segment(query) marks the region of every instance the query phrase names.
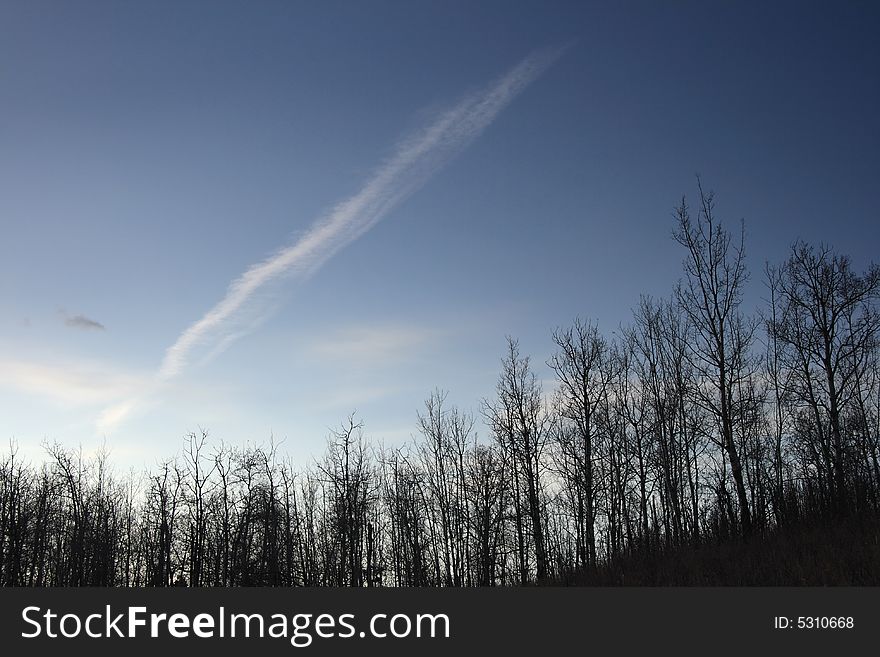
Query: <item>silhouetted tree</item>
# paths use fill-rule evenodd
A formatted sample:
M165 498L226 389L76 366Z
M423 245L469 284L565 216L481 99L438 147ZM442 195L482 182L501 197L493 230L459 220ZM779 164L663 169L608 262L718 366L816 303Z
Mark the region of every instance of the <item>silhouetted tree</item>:
M543 583L742 584L876 584L880 561L876 539L880 511L880 268L856 273L849 259L828 248L796 243L782 266L767 266L768 301L753 318L741 312L746 273L741 235L736 244L714 217L714 198L701 190L695 219L684 201L678 209L675 239L686 248L685 276L671 299L641 298L631 320L615 336L602 335L596 323L579 320L552 333L554 388L546 398L528 358L509 337L494 398L481 405L491 436L481 441L472 416L448 403L446 392L433 391L416 417L417 438L390 447L367 440L353 415L328 437L326 452L311 465L296 469L274 443L237 447L211 443L205 430L186 435L181 455L122 477L110 467L106 449L89 456L56 443L44 445L48 457L37 466L23 461L15 444L0 458L0 584L7 586L487 586ZM767 340L757 345L755 330L761 324Z
M541 476L543 469L542 457L547 443L548 416L540 387L534 374L531 370L528 357L520 355L517 341L508 337L508 352L502 363L502 373L497 386L497 399L485 402L485 414L496 440L506 455L514 481L514 494L515 520L521 584L530 581L527 546L529 538L534 550L537 579L546 580L548 573L542 506L542 491Z
M742 532L748 536L752 529L752 516L736 436L736 424L740 414L736 397L737 387L747 372L754 327L740 312L743 287L748 277L744 256L744 228L737 246L731 240L731 235L721 227L715 216L713 194L704 192L701 184L699 190L700 199L697 217L693 220L685 198L676 210L677 223L673 238L688 251L684 262L685 280L676 290L678 302L694 328L695 336L690 352L692 365L709 386L698 386L694 391L700 403L718 420L718 443L725 450L736 491Z
M803 243L796 243L788 260L779 272L778 285L781 309L771 327L771 336L786 347L787 364L793 374L787 384L801 412L802 437L810 441L819 475L819 483L830 504L842 512L848 509L848 460L858 454L858 446L848 443L844 426L847 415L855 425L863 425L866 418L865 393L860 384L867 381L870 367L874 364L880 320L874 305L880 292L880 268L873 266L862 276L853 272L849 258L836 254L826 246L818 249Z

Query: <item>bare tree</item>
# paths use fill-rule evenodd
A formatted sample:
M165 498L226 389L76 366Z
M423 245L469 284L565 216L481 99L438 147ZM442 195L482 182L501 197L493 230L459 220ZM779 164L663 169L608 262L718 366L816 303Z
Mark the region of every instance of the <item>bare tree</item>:
M555 373L559 384L556 396L557 413L569 424L556 433L559 450L558 465L569 491L573 494L576 534L576 558L579 568L586 570L597 565L596 538L596 505L597 484L595 472L599 451L596 444L599 437L598 420L600 406L607 401L614 373L614 362L610 357L609 345L601 335L596 324L577 318L571 328L554 330L553 337L557 350L548 363Z
M211 490L210 485L212 476L217 463L205 462L203 454L208 433L201 429L198 434L192 433L187 435L183 454L185 473L185 500L188 506L190 523L189 532L189 577L191 586L200 586L204 565L205 543L207 536L206 496Z
M518 341L508 337L508 352L502 363L502 373L497 386L497 399L484 402L484 412L496 439L508 456L514 480L515 519L519 554L520 583L526 584L529 580L527 537L533 542L537 580L542 581L548 577L548 561L546 549L542 505L542 489L543 453L547 443L548 414L546 410L541 389L530 367L529 358L520 355Z
M465 458L474 428L474 418L453 407L445 408L446 393L435 391L426 399L424 412L418 414L419 429L423 439L419 450L422 470L428 487L428 510L432 517L432 525L437 527L435 532L438 558L442 562L443 580L446 585L462 586L467 575L465 566L468 550L468 512L465 489Z
M872 363L871 359L876 349L880 320L874 304L880 293L880 268L872 265L863 276L853 272L849 258L835 253L828 247L817 248L800 242L794 245L790 256L780 272L778 282L783 311L771 325L772 336L788 348L788 361L793 375L789 387L804 409L808 409L814 420L811 432L817 444L818 463L827 476L828 501L842 511L847 508L847 448L843 426L844 415L849 410L860 411L853 406L859 399L859 385Z
M700 202L696 218L692 218L685 198L676 210L677 224L673 238L688 251L684 263L685 280L676 289L677 300L695 330L696 339L691 346L692 363L707 385L696 388L699 400L717 419L719 431L718 442L726 452L736 491L742 533L748 536L752 530L752 518L740 456L735 437L738 413L736 397L737 385L747 367L755 326L744 318L740 311L743 289L748 277L744 256L744 229L741 227L739 243L733 243L729 232L723 229L715 216L713 193L705 193L699 183Z
M328 487L329 515L328 529L333 541L333 558L330 571L336 585L363 586L369 574L365 558L369 553L367 549L370 532L368 507L374 503L375 485L371 466L363 439L362 424L355 421L353 414L340 428L331 434L325 459L317 465Z

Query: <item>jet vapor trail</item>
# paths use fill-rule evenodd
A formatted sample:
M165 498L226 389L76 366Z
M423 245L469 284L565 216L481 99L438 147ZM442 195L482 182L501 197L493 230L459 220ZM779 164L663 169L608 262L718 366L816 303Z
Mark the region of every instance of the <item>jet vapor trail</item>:
M423 130L401 142L389 158L379 166L360 191L339 203L316 221L298 240L248 269L231 283L224 297L202 317L187 328L167 350L157 376L157 382L169 381L184 370L195 347L212 345L214 355L246 332L232 327L241 317L249 301L266 285L283 277L307 278L335 254L369 230L402 201L419 189L440 168L461 152L486 129L503 109L561 55L565 47L534 52L482 91L468 97L442 114ZM109 408L103 417L114 418L127 413L115 413Z

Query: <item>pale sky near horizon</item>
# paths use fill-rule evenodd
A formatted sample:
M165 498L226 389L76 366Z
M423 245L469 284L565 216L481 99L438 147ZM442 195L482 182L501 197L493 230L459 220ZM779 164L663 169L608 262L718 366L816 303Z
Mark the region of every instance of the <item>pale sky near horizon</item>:
M880 229L874 195L880 170L880 8L874 3L781 3L519 2L45 2L0 0L0 441L15 440L24 454L37 459L44 439L90 450L106 442L117 465L139 467L176 453L183 435L204 426L215 439L237 444L275 439L300 463L322 452L328 430L356 411L370 439L398 444L416 431L416 413L433 388L449 389L449 400L479 415L480 400L493 394L507 334L518 337L547 385L552 329L579 316L596 319L608 334L627 320L641 293L665 297L678 279L682 254L670 238L673 205L695 192L695 173L716 193L719 216L731 227L744 218L751 277L747 302L760 300L762 263L781 261L795 238L831 243L861 267L877 257ZM246 304L196 336L181 362L168 351L223 302L233 281L312 236L316 220L339 218L308 276L297 265L248 294Z

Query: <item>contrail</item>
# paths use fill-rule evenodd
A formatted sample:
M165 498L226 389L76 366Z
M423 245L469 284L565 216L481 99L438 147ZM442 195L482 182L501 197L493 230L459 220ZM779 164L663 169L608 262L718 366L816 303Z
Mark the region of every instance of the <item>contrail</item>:
M504 108L559 57L566 47L536 51L481 92L473 94L442 114L423 130L401 142L392 154L374 173L357 193L339 203L316 221L298 240L248 269L230 284L224 297L202 317L187 328L167 350L157 376L158 382L168 381L184 370L195 347L213 345L212 354L217 353L247 331L233 331L231 325L240 320L244 310L255 294L268 284L283 277L305 279L320 268L328 259L369 230L396 206L424 185L435 172L461 152L486 129Z

